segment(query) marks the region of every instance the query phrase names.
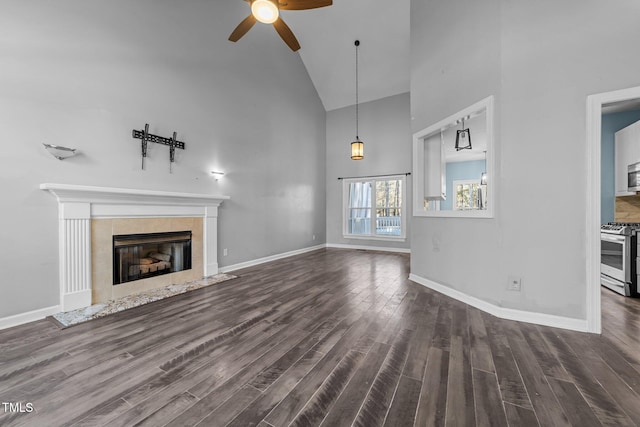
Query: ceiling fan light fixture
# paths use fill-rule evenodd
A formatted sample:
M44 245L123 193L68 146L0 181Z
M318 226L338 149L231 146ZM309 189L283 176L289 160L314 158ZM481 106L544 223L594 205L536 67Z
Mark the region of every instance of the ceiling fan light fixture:
M300 49L300 45L293 32L279 15L279 10L305 10L318 8L332 5L332 0L285 0L247 0L243 0L250 6L251 12L246 18L239 23L229 36L228 40L232 42L237 42L258 22L272 25L280 37L292 51L296 52Z
M267 24L272 24L278 19L279 15L279 10L277 5L273 1L269 0L254 0L251 5L251 10L254 17L260 22Z

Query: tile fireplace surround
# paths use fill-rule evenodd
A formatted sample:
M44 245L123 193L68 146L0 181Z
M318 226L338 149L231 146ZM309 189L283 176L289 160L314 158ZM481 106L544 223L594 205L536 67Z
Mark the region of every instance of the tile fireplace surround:
M44 183L39 187L55 196L58 202L59 222L59 283L61 312L90 306L94 302L135 292L137 288L119 289L110 293L105 290L105 267L99 267L95 273L92 268L92 252L102 252L101 256L111 254L111 247L98 249L92 241L96 228L113 223L131 233L154 231L174 231L175 227L182 228L184 224L192 224L197 235L201 229L202 238L194 241L200 247L192 249L194 257L200 258L192 268L191 274L210 276L218 273L217 250L217 224L218 208L228 196L89 186ZM140 291L168 284L167 280L191 280L186 277L174 277L181 272L157 277L158 281L142 280ZM141 230L135 228L144 223L147 229ZM106 256L109 263L111 257Z

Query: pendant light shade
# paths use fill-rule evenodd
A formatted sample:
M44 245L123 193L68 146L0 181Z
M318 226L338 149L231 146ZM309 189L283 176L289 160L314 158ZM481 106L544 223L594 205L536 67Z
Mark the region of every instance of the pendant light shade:
M462 129L457 131L455 144L455 148L458 152L463 149L472 149L470 131L467 127L467 129L464 128L464 117L462 120Z
M486 170L486 149L484 152L485 167L485 171L481 173L480 184L482 185L486 185L488 180L488 178Z
M356 136L355 141L351 142L351 160L362 160L364 157L364 143L359 139L358 132L359 131L358 124L358 85L358 48L360 44L359 40L355 40L354 44L356 48L355 51L356 77Z
M358 140L351 142L351 159L354 160L362 160L364 156L364 143L361 141Z

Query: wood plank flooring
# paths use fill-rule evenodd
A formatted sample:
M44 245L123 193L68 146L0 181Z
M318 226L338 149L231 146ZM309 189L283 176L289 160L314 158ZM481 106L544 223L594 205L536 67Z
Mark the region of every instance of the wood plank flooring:
M325 249L234 272L239 278L63 330L46 320L0 331L0 425L5 426L329 426L640 426L640 300L624 298L603 288L603 334L598 336L502 320L408 281L408 254ZM7 405L22 403L23 413Z

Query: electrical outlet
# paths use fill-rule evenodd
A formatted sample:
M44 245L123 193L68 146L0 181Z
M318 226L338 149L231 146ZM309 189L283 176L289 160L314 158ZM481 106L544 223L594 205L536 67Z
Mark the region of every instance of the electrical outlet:
M225 248L223 250L223 256L227 256L228 254L228 250L229 249Z
M508 276L508 279L507 290L513 291L517 291L517 292L521 291L521 278L517 276Z
M312 240L316 240L316 236L314 233L312 236Z

